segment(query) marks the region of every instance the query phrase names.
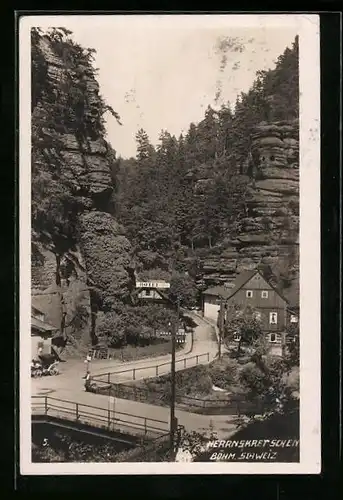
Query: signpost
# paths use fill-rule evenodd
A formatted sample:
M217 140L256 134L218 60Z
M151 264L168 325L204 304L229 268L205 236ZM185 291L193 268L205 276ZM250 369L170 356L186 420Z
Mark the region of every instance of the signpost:
M175 382L176 384L175 376L176 372L175 368L176 360L176 350L177 336L180 340L185 338L185 331L179 331L180 303L179 297L177 300L177 318L174 324L169 323L169 332L161 332L161 336L167 335L171 335L172 344L171 361L171 389L170 412L170 447L174 452L175 440L175 435L177 428L177 419L175 416ZM152 280L150 281L136 281L136 288L145 289L170 289L170 283L160 280Z
M186 337L186 333L184 329L178 329L175 334L176 336L176 341L178 344L183 343L185 343ZM167 340L171 339L172 335L172 331L168 330L170 331L156 331L156 336Z

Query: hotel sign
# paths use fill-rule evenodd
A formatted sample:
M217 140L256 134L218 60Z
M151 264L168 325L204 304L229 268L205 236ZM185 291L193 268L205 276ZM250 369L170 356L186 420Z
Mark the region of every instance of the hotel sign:
M171 331L157 331L156 334L157 336L162 337L171 337ZM176 336L185 337L186 335L186 333L184 329L181 328L176 331Z
M186 339L186 333L184 329L178 329L180 330L176 331L176 342L179 343L185 343ZM157 331L156 334L157 337L163 338L168 340L171 339L171 332L169 331Z
M170 287L170 283L158 281L150 281L148 282L136 282L136 288L146 288L165 289L169 289Z

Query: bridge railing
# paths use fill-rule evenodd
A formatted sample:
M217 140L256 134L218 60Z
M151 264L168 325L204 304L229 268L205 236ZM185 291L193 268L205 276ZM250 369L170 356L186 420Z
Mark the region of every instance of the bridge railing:
M65 419L71 421L90 425L112 431L125 432L139 436L146 437L150 437L167 433L169 429L169 422L137 415L122 412L118 412L115 408L115 401L112 397L108 399L108 408L102 408L80 403L56 398L49 396L32 396L32 415L42 415Z
M111 383L115 383L118 379L118 375L121 379L130 380L136 380L140 375L142 371L149 372L147 377L159 376L168 373L170 369L166 368L171 366L171 361L135 368L129 368L124 370L120 370L93 375L92 379L97 382L97 381ZM206 352L198 355L176 359L176 369L184 369L196 366L199 364L210 362L210 353Z

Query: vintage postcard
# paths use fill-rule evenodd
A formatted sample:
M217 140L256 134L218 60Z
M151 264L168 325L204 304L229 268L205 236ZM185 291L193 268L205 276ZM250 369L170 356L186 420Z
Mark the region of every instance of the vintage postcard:
M185 15L153 15L22 16L19 23L20 109L20 473L26 475L103 474L241 474L319 473L321 468L320 374L320 98L319 15Z

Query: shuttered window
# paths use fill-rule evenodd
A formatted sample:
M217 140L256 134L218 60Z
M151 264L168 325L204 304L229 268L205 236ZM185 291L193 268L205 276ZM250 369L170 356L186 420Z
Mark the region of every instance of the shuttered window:
M272 324L277 324L278 321L277 316L277 312L270 312L269 317L269 323Z

